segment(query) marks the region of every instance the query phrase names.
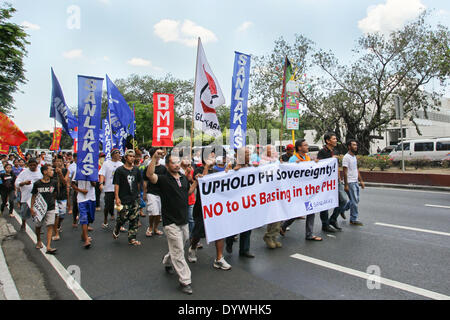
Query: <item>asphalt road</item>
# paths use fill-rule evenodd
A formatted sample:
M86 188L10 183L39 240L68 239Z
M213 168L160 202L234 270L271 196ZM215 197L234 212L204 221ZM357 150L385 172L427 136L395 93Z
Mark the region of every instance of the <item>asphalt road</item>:
M81 286L92 299L227 299L242 300L249 299L264 300L287 299L430 299L438 297L450 299L450 193L374 188L367 188L361 191L360 219L364 224L363 228L349 225L347 220L339 220L344 231L331 234L323 233L318 213L315 222L315 233L325 239L321 242L304 241L305 220L297 220L282 240L283 248L273 250L267 249L262 239L266 227L252 231L251 250L257 257L252 259L238 257L238 243L235 244L233 254L224 253L225 259L234 267L229 271L216 270L212 266L215 255L214 243L206 245L203 239L204 248L197 252L198 262L191 265L194 295L188 297L178 290L177 276L166 274L160 260L167 251L167 243L164 236L144 237L148 219L141 218L142 226L137 237L144 244L140 247L132 247L127 244L126 234L121 233L119 240L113 241L110 230L102 230L103 213L98 211L91 235L94 240L90 250L83 249L80 239L80 228L72 229L70 216L64 221L62 240L54 243L58 250L56 257L65 268L75 265L81 269ZM19 232L18 239L24 241L30 259L37 263L43 273L53 297L60 299L77 299L39 251L35 250L32 242L26 234ZM363 277L377 268L385 281L378 286ZM423 230L402 229L398 227L418 228ZM301 259L294 258L294 254L300 254ZM19 224L14 220L14 225L18 230ZM396 281L394 286L389 280ZM318 259L311 262L309 258Z

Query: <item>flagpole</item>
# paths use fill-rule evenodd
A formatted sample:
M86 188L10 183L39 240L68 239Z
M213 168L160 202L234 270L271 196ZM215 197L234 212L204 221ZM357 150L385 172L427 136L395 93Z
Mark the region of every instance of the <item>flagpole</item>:
M135 105L133 104L133 132L134 136L133 134L132 145L133 145L132 149L135 150L135 137L136 133L135 120Z
M286 91L285 87L286 77L287 59L287 58L285 55L284 72L282 86L284 90L283 89L284 96L281 98L283 98L282 109L281 129L280 142L280 154L282 151L282 141L284 130L284 117L285 113L286 97Z
M192 161L193 154L192 152L193 146L194 127L195 103L196 92L197 74L198 63L199 53L199 49L200 43L201 41L199 36L198 38L197 52L196 63L195 73L194 86L194 91L192 113L191 133L190 146L190 160Z
M112 131L111 120L110 109L108 106L109 125L110 126L109 130L110 128L111 142L112 148L114 148L113 136Z

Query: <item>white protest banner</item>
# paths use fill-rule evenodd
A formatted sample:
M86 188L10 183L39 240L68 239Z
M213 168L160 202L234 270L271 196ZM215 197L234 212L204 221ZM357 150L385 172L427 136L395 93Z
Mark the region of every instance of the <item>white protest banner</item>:
M231 170L227 173L223 172L207 175L199 179L201 202L207 242L214 241L268 224L314 213L330 209L338 206L338 166L337 159L331 158L317 162L283 163L269 164L257 167L244 168L237 171Z
M47 204L44 199L40 193L37 193L35 198L35 202L33 208L36 214L36 216L32 219L36 222L41 222L44 217L47 211ZM28 203L27 203L30 208L31 206L31 198Z

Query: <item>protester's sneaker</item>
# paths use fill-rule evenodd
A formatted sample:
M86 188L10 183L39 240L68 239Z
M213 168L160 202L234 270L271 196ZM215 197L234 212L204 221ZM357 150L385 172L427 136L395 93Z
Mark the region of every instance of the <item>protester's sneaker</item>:
M337 230L340 231L343 229L340 227L339 226L337 222L338 221L331 221L330 224L332 226Z
M126 233L127 232L129 231L125 228L123 227L120 227L120 232Z
M193 292L192 288L190 284L186 285L184 285L180 283L180 287L182 292L190 295L190 294L194 293Z
M192 250L191 247L189 247L188 252L188 261L192 263L195 263L197 260L196 254L196 250Z
M350 221L350 224L353 225L359 226L363 226L363 223L359 221Z
M106 223L107 224L103 223L102 226L103 229L108 229L109 225Z
M220 260L215 260L213 264L213 267L217 269L228 270L232 269L231 268L231 265L227 263L223 256Z
M166 273L171 274L169 275L174 275L175 273L175 272L172 266L165 266L165 269Z
M342 211L340 214L343 219L346 219L346 216L344 212Z
M277 241L274 241L274 242L276 246L276 248L281 248L282 247L282 243Z

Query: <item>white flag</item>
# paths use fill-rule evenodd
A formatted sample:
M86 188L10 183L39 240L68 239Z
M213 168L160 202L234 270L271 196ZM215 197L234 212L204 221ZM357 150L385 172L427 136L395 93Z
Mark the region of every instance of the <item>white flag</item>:
M205 133L212 136L218 136L222 135L215 109L225 103L225 99L217 80L212 71L207 61L201 42L199 37L198 46L197 57L196 84L194 102L194 125L196 129L201 130Z

